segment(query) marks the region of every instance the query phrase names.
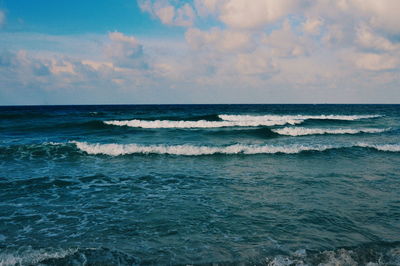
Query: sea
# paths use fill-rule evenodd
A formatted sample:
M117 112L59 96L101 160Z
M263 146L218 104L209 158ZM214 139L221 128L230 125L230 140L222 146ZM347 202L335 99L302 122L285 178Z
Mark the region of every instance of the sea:
M400 265L400 105L285 105L117 105L57 106L0 106L0 265L370 265Z

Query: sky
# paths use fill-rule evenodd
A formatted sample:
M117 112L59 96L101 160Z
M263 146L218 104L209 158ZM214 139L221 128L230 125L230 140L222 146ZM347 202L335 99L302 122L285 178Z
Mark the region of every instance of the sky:
M112 0L0 0L0 105L85 104L156 104L227 103L400 103L400 0Z

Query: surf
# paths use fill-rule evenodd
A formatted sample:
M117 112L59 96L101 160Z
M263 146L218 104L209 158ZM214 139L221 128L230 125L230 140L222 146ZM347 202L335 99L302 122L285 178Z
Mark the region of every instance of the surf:
M306 120L332 120L351 121L381 117L380 115L225 115L221 114L217 116L221 121L204 120L204 119L195 121L191 120L142 120L138 119L126 120L112 120L104 121L104 123L108 125L133 127L144 128L209 128L232 127L247 127L270 126L280 126L288 124L293 125L297 125L302 123ZM214 114L211 118L215 118Z
M350 134L355 135L353 134L367 133L372 134L385 132L390 130L390 129L368 128L336 128L338 129L332 128L315 128L295 127L283 127L285 128L274 129L270 130L276 133L281 135L292 136L300 136L313 135L336 134Z
M381 145L375 144L359 143L347 145L324 145L320 144L310 145L295 144L287 145L251 145L237 144L225 146L214 146L176 145L167 145L163 144L155 145L125 144L118 144L114 143L106 144L95 143L93 144L85 142L71 141L80 150L90 155L96 155L100 154L112 156L116 156L132 154L160 154L171 155L190 156L209 155L220 154L229 155L242 154L246 155L263 154L296 154L304 152L320 152L334 149L353 148L353 147L374 149L379 151L400 152L400 145L392 144L385 144Z
M247 127L270 126L275 126L289 124L293 125L298 124L304 122L301 120L281 120L249 121L208 121L204 120L194 121L182 121L160 120L151 121L141 120L133 119L135 120L117 120L105 121L104 123L108 125L121 126L135 127L142 128L202 128L210 128L233 127Z

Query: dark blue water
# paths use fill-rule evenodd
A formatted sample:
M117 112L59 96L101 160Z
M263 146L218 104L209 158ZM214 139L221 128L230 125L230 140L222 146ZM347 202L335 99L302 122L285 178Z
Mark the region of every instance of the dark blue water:
M202 264L319 265L400 265L400 105L119 105L115 106L64 106L0 107L0 265L57 265Z

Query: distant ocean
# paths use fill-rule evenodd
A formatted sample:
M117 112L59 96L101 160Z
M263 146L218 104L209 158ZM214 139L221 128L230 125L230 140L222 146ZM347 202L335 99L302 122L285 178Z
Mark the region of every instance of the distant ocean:
M400 265L400 105L99 105L95 106L56 106L0 107L0 265L133 265L218 264L273 265Z

